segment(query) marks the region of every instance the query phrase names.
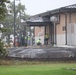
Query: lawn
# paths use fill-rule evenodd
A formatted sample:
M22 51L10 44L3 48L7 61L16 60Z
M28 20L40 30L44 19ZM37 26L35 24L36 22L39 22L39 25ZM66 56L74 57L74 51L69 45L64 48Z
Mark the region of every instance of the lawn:
M53 63L49 64L42 64L28 65L21 65L7 66L0 66L0 75L76 75L76 70L71 70L71 68L76 68L76 63L59 63L61 64L57 63L51 64ZM67 69L68 68L70 69Z

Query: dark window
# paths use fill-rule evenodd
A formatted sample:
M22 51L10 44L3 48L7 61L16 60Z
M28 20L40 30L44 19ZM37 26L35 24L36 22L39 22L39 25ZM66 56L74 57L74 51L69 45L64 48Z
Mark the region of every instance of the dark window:
M64 27L63 25L62 30L65 31L66 29L65 25Z
M60 21L60 15L56 15L57 19L57 22L59 25Z

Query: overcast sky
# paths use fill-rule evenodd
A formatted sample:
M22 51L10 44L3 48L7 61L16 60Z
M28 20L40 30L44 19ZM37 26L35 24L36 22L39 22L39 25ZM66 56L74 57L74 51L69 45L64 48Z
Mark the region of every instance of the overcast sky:
M45 12L46 11L52 10L58 8L69 5L74 4L76 4L76 0L21 0L21 3L24 4L27 10L26 9L27 14L32 15L34 15ZM17 2L19 0L15 0ZM13 1L14 1L14 0L10 0Z

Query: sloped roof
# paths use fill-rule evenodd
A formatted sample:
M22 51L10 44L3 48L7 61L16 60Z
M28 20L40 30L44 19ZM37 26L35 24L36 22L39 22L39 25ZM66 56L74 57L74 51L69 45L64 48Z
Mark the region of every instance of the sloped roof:
M27 25L30 26L43 26L50 25L51 24L52 26L52 22L27 22Z
M74 5L65 6L64 8L76 8L76 4L72 4Z
M47 25L47 23L52 25L52 22L48 21L48 22L43 21L45 22L41 21L42 22L38 21L40 20L36 21L37 18L39 19L40 18L44 18L44 17L48 18L53 15L57 14L64 13L76 12L76 4L72 4L74 5L70 5L56 9L45 12L35 15L30 17L28 21L27 19L27 25L32 26L43 26ZM34 19L35 21L33 21ZM32 20L32 21L31 22L31 20Z
M39 17L39 16L43 17L56 14L60 13L69 12L76 12L76 4L72 4L74 5L70 5L56 9L44 12L30 17L30 18L33 17Z

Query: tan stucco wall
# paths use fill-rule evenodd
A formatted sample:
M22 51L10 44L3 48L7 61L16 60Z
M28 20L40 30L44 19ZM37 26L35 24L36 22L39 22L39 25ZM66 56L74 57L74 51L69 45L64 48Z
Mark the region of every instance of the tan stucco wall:
M64 25L65 27L65 18L64 14L60 14L60 23L56 25L56 28L57 32L56 30L57 34L64 34L65 32L66 31L62 31L64 30L62 29Z
M67 13L67 44L70 45L75 45L74 41L75 39L75 34L76 32L75 31L76 27L75 29L76 21L76 13ZM66 41L66 35L64 34L66 34L64 30L63 32L63 28L62 30L63 26L65 26L65 14L60 14L60 22L61 23L57 24L57 32L56 30L57 34L57 44L65 45ZM74 39L74 40L73 41L73 39Z
M65 15L64 14L60 14L60 22L61 23L57 24L57 32L56 30L57 34L65 34L65 30L64 32L62 28L63 28L64 25L65 27ZM71 13L73 14L67 14L67 25L71 24L74 25L76 22L76 13ZM74 28L72 28L72 32L74 32ZM71 16L71 17L70 18L70 16ZM73 26L73 27L74 27L75 26Z
M76 13L72 13L71 16L71 23L76 23Z

